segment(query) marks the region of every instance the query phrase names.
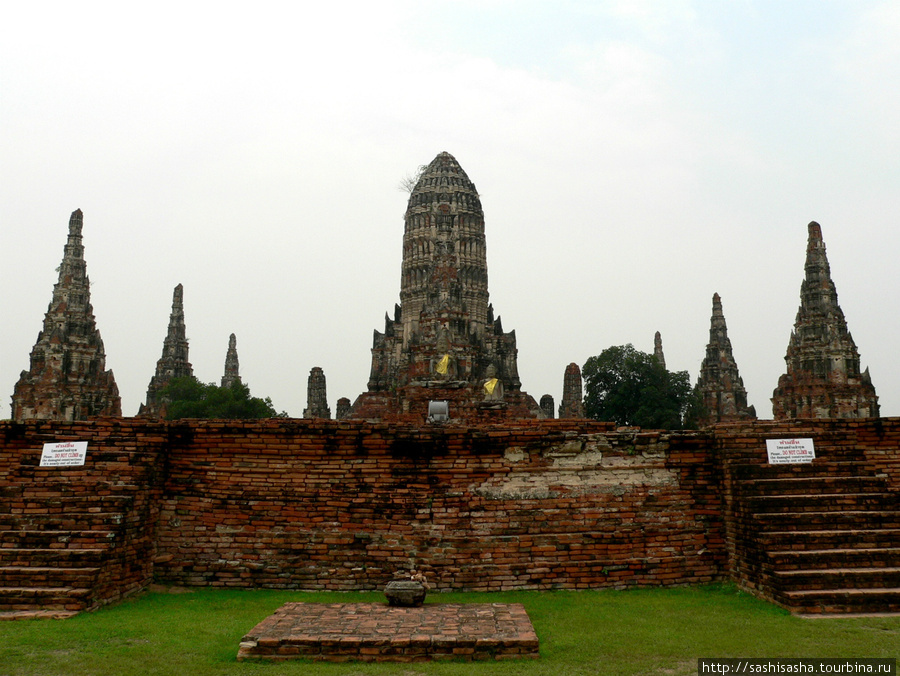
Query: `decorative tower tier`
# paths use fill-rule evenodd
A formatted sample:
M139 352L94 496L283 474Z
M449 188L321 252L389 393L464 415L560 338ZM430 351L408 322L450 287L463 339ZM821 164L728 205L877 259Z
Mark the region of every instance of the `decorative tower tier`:
M30 370L21 372L12 397L11 416L13 420L41 419L62 420L82 420L95 417L121 416L121 402L113 371L105 369L104 345L96 325L90 298L90 285L86 270L82 240L83 215L80 209L71 214L67 241L57 283L40 332L30 355Z
M429 400L447 400L451 418L465 421L539 417L543 414L534 399L520 390L515 332L505 333L489 302L484 217L477 189L453 156L444 151L423 169L411 193L405 217L401 273L400 304L395 306L393 319L386 315L384 333L375 330L368 390L352 405L351 418L421 421L427 417Z
M785 357L787 372L780 377L772 398L774 419L878 417L879 411L878 400L867 369L861 373L859 355L838 302L837 292L831 276L820 225L812 221L808 226L808 242L805 267L805 278L801 285L801 301Z
M732 353L732 346L727 334L727 328L719 293L714 293L712 300L712 313L710 325L709 342L706 348L706 355L702 362L696 389L704 408L698 424L704 425L727 421L746 420L756 419L755 408L747 405L747 394L735 360Z

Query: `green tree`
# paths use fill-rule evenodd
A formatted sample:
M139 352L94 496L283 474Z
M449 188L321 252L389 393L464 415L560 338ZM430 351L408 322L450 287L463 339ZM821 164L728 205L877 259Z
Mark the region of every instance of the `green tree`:
M179 377L171 380L160 392L161 400L165 402L166 412L166 419L197 418L208 419L253 419L277 417L287 417L287 413L277 413L273 406L270 398L263 399L250 396L249 387L237 380L228 387L219 387L212 383L206 385L193 377Z
M619 425L634 426L651 429L681 429L685 426L687 412L692 407L694 396L687 371L670 372L652 355L636 350L631 344L609 347L599 355L589 358L582 369L585 385L584 403L586 416L597 420L614 422Z

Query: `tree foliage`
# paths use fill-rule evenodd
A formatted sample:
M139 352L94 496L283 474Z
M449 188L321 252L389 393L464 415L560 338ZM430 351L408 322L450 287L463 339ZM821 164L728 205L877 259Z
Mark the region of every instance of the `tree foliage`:
M637 426L649 429L681 429L690 422L694 396L687 371L669 372L654 356L635 349L631 344L609 347L599 355L589 358L582 369L585 385L584 403L586 416L603 421L611 421L623 426Z
M254 419L276 417L287 417L286 413L277 413L273 406L270 398L263 399L250 396L249 386L235 380L229 387L221 387L211 383L205 384L193 377L179 377L171 380L160 392L161 401L165 402L166 419L196 418L207 419Z

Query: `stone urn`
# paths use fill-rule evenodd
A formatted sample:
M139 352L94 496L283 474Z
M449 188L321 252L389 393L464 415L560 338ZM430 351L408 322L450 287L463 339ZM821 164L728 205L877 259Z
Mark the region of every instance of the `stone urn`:
M400 607L417 607L423 605L426 595L427 589L425 584L420 581L408 579L409 580L394 580L387 583L384 592L388 600L389 606Z

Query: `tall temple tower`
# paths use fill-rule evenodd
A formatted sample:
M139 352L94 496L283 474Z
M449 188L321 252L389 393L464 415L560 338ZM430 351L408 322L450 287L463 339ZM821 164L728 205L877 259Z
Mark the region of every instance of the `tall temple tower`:
M30 370L21 372L12 397L11 418L18 421L30 419L75 420L106 416L121 417L121 402L113 371L105 369L105 355L103 342L96 324L90 299L90 285L86 270L82 240L83 214L79 208L71 214L67 241L58 277L42 328L30 356Z
M411 193L405 216L401 273L400 304L395 306L393 320L386 315L384 333L375 330L368 390L353 405L350 417L421 421L426 417L429 400L447 400L451 418L464 420L541 417L541 411L534 399L520 390L515 332L505 333L489 302L484 217L477 189L453 156L443 151L422 171Z
M720 295L715 292L712 299L712 313L710 325L709 342L706 348L706 355L702 362L696 389L700 396L704 412L698 422L702 425L726 421L747 420L756 419L755 408L747 405L747 395L733 355L731 342L728 336Z
M193 376L192 366L188 360L188 342L186 335L183 301L183 286L179 283L174 289L172 306L167 334L164 340L161 358L157 362L156 371L149 384L145 404L141 406L138 416L159 417L165 415L165 407L159 396L159 392L165 387L172 378L189 376Z
M785 357L788 371L780 377L772 398L774 419L878 417L879 411L876 394L867 369L861 373L859 355L838 302L837 292L831 276L820 225L814 221L808 224L808 242L805 267L805 278L801 285L801 301Z

